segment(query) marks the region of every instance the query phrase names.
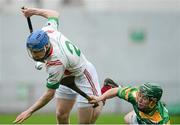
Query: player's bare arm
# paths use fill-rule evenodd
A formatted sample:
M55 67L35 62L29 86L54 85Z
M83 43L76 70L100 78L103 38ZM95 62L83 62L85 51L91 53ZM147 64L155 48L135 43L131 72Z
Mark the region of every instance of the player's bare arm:
M55 91L54 89L48 89L34 104L29 108L25 111L23 112L19 115L18 115L16 119L13 123L21 123L25 120L29 118L34 112L38 110L44 106L54 97Z
M47 91L36 101L34 105L32 105L29 109L32 113L43 107L45 105L54 97L55 91L54 89L47 89Z
M92 100L88 102L93 104L94 104L94 103L106 100L107 99L113 98L113 97L117 96L118 90L120 88L116 87L118 88L114 88L110 89L107 91L102 95L98 97L94 96L91 96Z
M25 17L30 17L34 15L36 15L41 16L45 18L54 17L58 18L59 17L59 13L57 11L46 9L32 8L28 8L26 7L20 11L24 12L23 13Z

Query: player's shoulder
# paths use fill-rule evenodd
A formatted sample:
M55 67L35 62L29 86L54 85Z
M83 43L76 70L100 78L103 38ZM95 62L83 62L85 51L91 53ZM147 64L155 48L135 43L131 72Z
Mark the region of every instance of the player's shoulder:
M158 107L161 111L162 109L162 112L164 112L168 113L168 108L167 110L165 102L161 101L158 102Z
M119 89L118 94L118 95L123 97L127 100L131 99L134 98L132 99L136 98L136 95L138 94L136 94L138 90L137 88L130 86L125 86L127 87L123 87Z
M44 29L44 30L49 32L47 33L52 33L56 31L58 31L59 24L57 20L56 22L56 19L52 18L53 19L49 18L51 19L48 18L47 22L45 23L42 29Z
M129 85L129 86L124 87L120 90L122 90L130 92L134 92L138 91L138 88L134 87Z

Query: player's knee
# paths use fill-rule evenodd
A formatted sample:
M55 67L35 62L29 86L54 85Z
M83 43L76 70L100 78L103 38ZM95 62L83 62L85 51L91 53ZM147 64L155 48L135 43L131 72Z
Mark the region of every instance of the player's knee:
M68 121L69 117L69 114L65 112L57 111L56 112L56 117L58 121Z

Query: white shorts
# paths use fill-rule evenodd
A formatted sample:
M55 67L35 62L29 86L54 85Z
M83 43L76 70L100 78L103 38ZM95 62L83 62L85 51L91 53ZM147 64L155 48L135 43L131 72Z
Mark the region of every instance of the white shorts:
M136 113L133 111L133 113L129 120L130 120L130 124L138 124L137 117Z
M76 76L75 79L75 83L79 88L80 89L88 95L94 95L98 96L101 95L101 91L97 74L95 67L90 63L88 63L86 68L82 74L83 75ZM91 104L89 104L87 99L78 94L74 91L67 87L62 85L60 85L58 89L56 91L56 98L59 98L71 100L75 100L77 97L78 108L89 107L93 105Z

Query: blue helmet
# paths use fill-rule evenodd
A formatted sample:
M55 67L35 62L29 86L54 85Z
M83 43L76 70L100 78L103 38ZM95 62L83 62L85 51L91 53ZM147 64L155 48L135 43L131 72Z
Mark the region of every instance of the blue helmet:
M26 45L29 50L34 51L39 51L43 50L45 46L49 44L49 38L46 32L40 29L41 30L37 30L31 33L29 37L27 38Z

